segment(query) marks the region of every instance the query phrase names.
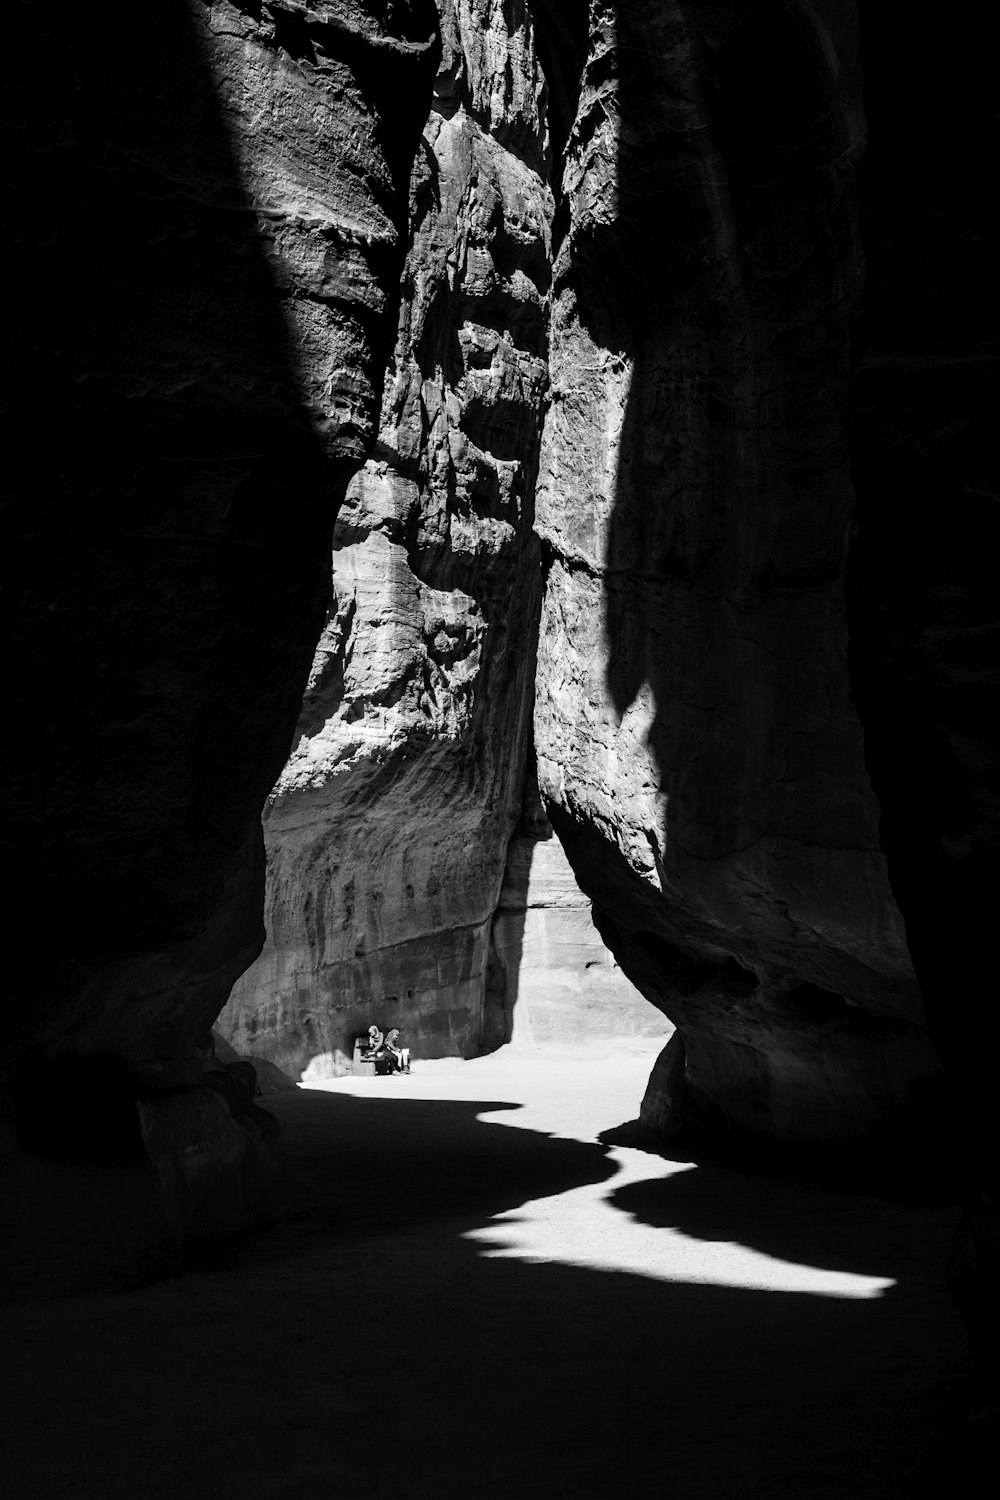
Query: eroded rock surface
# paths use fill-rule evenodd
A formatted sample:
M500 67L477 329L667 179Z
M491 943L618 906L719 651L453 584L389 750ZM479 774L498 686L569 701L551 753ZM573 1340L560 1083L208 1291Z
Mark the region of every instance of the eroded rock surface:
M11 42L17 57L45 59L40 75L23 66L13 78L3 167L8 201L19 205L11 236L15 265L4 281L17 292L5 339L14 377L9 417L6 636L15 677L3 700L17 733L5 738L5 844L13 882L6 917L19 940L10 954L0 1040L0 1083L11 1086L13 1147L73 1158L111 1070L123 1134L134 1134L136 1115L170 1114L169 1149L179 1164L206 1155L224 1179L236 1148L214 1117L226 1102L201 1099L199 1048L233 981L260 949L263 872L260 808L286 757L328 595L329 540L337 504L375 436L384 364L394 335L411 168L436 66L437 15L423 0L392 5L390 22L362 0L256 5L201 0L130 7L126 38L116 9L18 7ZM157 1214L171 1221L179 1196L165 1174ZM255 1216L253 1194L234 1186L238 1223ZM73 1083L71 1103L50 1086L58 1062ZM47 1093L49 1118L37 1126L31 1100ZM276 1208L263 1183L258 1212Z
M294 750L267 809L268 941L263 955L236 987L219 1024L240 1051L264 1053L292 1071L319 1057L332 1069L370 1022L401 1028L415 1055L473 1054L482 1046L490 931L511 833L518 816L529 728L540 574L532 511L546 377L550 210L539 68L525 5L447 0L441 9L443 58L412 184L412 242L403 279L403 308L375 452L349 489L334 538L334 607L317 651Z
M667 1130L707 1121L779 1139L836 1139L862 1135L913 1106L938 1069L878 837L878 808L866 776L860 725L849 695L843 574L854 515L847 438L849 327L863 272L852 177L865 142L853 7L832 3L805 8L594 4L590 44L560 185L562 236L556 248L549 413L536 514L547 562L535 725L541 791L606 940L626 973L680 1028L646 1098L646 1116Z

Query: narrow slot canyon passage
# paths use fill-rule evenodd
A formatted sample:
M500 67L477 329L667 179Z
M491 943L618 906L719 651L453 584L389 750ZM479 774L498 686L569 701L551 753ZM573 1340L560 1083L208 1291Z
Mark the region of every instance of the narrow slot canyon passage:
M678 1496L685 1500L929 1495L958 1484L968 1361L958 1319L942 1285L956 1209L685 1162L607 1139L628 1138L653 1055L635 1040L597 1049L507 1047L480 1061L424 1063L408 1077L347 1078L270 1097L285 1139L294 1206L282 1228L214 1252L180 1276L129 1293L33 1304L2 1313L3 1342L18 1370L5 1399L10 1500L169 1500L229 1493L251 1496L595 1497Z
M987 11L929 23L865 0L197 0L56 9L25 1L4 128L10 232L6 534L3 847L12 895L0 1039L0 1500L707 1500L918 1500L973 1496L1000 1405L1000 1193L993 1104L1000 1013L988 984L1000 887L998 339L995 87Z

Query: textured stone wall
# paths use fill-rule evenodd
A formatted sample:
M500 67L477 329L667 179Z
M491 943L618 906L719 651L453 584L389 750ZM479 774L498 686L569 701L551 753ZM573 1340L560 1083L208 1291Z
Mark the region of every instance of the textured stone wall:
M281 773L267 813L269 944L230 1000L223 1024L238 1046L294 1066L336 1055L369 1020L403 1025L416 1051L471 1053L525 1027L551 1034L645 1024L624 973L678 1028L651 1081L645 1116L667 1132L707 1124L787 1140L851 1139L913 1113L942 1118L926 1018L959 1086L980 1196L962 1285L995 1284L996 1175L989 1104L997 1011L988 979L997 882L994 397L997 371L993 118L986 22L898 23L868 0L638 1L398 0L152 0L143 6L11 11L11 54L46 64L12 72L2 169L9 204L6 603L5 765L9 983L0 1020L0 1125L8 1175L55 1235L81 1164L167 1246L241 1225L281 1197L274 1134L200 1048L213 1017L262 942L261 804ZM533 694L539 788L575 878L536 825L518 832ZM613 959L598 957L585 918L590 901ZM109 1252L96 1218L92 1265Z
M251 19L252 6L157 4L140 9L129 70L114 62L101 26L80 23L47 38L56 60L47 90L24 82L33 151L23 168L30 203L17 228L26 291L57 265L59 294L29 308L16 357L16 408L59 411L58 434L17 454L10 636L21 643L15 691L18 726L9 835L20 848L19 900L53 915L44 965L25 955L12 1029L19 1045L155 1057L200 1039L261 938L259 809L284 760L327 595L328 536L345 484L374 437L384 358L395 315L409 172L425 104L431 10L397 6L423 43L384 35L362 5L271 6L267 21ZM62 689L52 692L52 663L59 662Z
M864 273L852 180L865 143L854 7L667 4L592 5L589 49L562 171L552 324L551 395L536 512L546 565L535 724L540 788L603 934L625 972L679 1027L644 1104L646 1118L669 1130L706 1122L784 1139L838 1139L863 1134L918 1102L938 1070L886 869L846 667L845 566L854 517L847 437L850 320Z
M336 1067L371 1021L401 1027L415 1055L473 1054L483 1045L490 936L510 835L518 816L529 729L540 575L532 509L546 381L550 203L539 69L526 7L483 0L441 6L443 57L412 183L412 241L403 278L403 308L375 452L349 489L333 542L334 607L319 643L293 750L264 817L268 855L267 944L261 958L236 986L219 1026L238 1049L267 1055L290 1069Z
M4 737L4 845L11 888L5 912L13 934L0 1026L0 1121L11 1144L15 1198L37 1156L145 1164L156 1211L145 1226L172 1243L199 1235L199 1224L232 1229L277 1206L254 1131L202 1084L202 1043L233 982L262 944L263 852L259 811L286 757L327 599L331 528L339 500L376 435L383 368L394 334L407 219L408 183L437 61L436 11L421 0L393 5L389 24L364 0L254 5L218 0L155 0L135 6L15 7L7 40L18 62L5 95L4 198L17 208L7 241L8 265L5 563L6 711L17 732ZM136 1246L123 1226L119 1271L127 1277ZM258 1159L240 1186L240 1152ZM72 1192L72 1173L51 1190Z

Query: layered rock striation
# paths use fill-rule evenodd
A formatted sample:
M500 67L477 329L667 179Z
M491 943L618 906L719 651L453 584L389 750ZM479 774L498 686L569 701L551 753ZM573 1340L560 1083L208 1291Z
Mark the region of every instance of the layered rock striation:
M563 1036L588 1023L648 1027L629 981L678 1027L646 1098L645 1118L670 1133L706 1126L790 1141L859 1139L920 1112L940 1073L883 851L849 674L845 582L857 517L850 440L851 346L866 262L855 177L866 146L856 8L832 0L819 7L713 5L443 6L444 56L412 188L413 232L377 450L351 487L334 542L335 603L314 664L295 749L267 810L269 944L234 992L222 1024L239 1049L336 1071L355 1034L373 1021L403 1026L418 1051L475 1053L520 1032ZM514 828L528 749L527 707L533 689L539 787L561 847ZM589 958L589 901L614 962ZM539 560L544 584L537 669L532 680Z
M265 825L268 854L267 946L234 991L219 1024L238 1050L265 1054L289 1069L337 1070L369 1023L401 1027L416 1055L473 1054L484 1044L491 925L520 801L530 722L540 574L533 505L547 373L550 199L540 71L526 6L449 0L441 6L442 61L411 184L411 241L403 278L401 319L374 452L349 488L333 541L333 606L316 654L292 753L267 807Z

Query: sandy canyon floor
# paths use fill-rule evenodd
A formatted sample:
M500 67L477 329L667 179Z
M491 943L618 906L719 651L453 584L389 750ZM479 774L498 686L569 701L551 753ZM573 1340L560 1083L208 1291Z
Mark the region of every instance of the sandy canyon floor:
M406 1078L340 1080L267 1100L282 1122L292 1181L293 1213L282 1227L205 1259L184 1275L131 1293L37 1304L4 1312L3 1488L8 1500L184 1500L223 1495L299 1500L437 1496L437 1500L554 1500L558 1497L693 1500L834 1499L963 1494L967 1358L960 1326L943 1287L943 1266L957 1210L685 1162L612 1140L636 1116L653 1053L625 1042L605 1056L508 1049L476 1062L425 1063Z

